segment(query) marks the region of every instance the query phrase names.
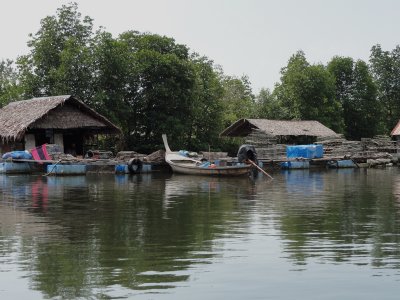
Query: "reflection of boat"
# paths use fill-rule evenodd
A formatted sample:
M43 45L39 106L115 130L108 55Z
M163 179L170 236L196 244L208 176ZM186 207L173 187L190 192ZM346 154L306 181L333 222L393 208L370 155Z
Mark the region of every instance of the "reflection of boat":
M166 135L164 133L162 136L164 144L166 150L165 159L166 161L171 167L174 172L179 173L193 175L204 175L227 176L239 176L248 174L251 167L251 165L245 164L239 164L237 163L233 165L220 166L213 164L208 163L210 162L205 162L183 155L178 152L174 152L170 149L168 144Z

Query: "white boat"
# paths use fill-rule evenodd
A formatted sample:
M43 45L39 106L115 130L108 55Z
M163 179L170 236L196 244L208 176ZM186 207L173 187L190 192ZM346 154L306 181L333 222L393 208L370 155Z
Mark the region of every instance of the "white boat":
M234 165L220 166L201 161L191 157L185 156L175 151L171 151L168 144L166 135L164 133L162 136L166 152L165 157L166 162L168 163L174 172L178 173L191 175L232 176L241 176L249 174L249 172L252 166L251 164L237 163L232 164Z

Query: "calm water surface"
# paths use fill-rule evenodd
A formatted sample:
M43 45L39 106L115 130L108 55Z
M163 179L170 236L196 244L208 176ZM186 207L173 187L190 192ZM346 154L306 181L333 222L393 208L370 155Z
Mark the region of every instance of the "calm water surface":
M0 299L131 299L398 299L400 287L400 169L393 168L385 170L352 170L298 171L275 173L273 182L261 177L255 180L247 178L210 178L161 174L134 176L45 177L41 176L0 176Z

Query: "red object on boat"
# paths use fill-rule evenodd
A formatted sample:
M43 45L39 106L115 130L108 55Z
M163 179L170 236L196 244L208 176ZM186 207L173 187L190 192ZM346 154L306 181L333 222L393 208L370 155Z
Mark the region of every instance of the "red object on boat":
M48 153L47 151L46 144L44 144L42 145L37 147L30 150L31 153L35 161L36 160L51 160L51 158Z

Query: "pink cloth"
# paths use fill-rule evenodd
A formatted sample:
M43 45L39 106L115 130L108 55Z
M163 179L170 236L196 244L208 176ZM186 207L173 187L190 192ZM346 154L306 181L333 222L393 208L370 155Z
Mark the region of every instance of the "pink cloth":
M36 160L51 160L51 158L48 154L46 146L46 144L44 144L40 146L30 150L31 153L35 161Z

